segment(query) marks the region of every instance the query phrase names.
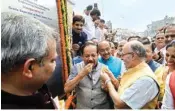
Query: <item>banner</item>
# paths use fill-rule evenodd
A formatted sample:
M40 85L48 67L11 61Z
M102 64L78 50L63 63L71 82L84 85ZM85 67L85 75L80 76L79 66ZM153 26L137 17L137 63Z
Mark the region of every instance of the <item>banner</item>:
M1 12L9 12L20 13L27 16L31 16L41 21L51 27L57 30L58 32L58 20L57 13L56 0L3 0L1 1L2 3L2 7Z

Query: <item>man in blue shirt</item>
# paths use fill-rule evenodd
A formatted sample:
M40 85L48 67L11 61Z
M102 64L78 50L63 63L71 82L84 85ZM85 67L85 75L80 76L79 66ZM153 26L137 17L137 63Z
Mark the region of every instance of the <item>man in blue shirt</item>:
M107 41L101 41L98 45L98 47L99 53L101 57L99 58L99 62L103 63L103 64L107 65L111 72L114 74L115 78L116 78L124 72L125 68L125 67L122 60L118 58L111 55L111 50L110 43Z
M144 38L140 38L139 41L143 44L146 51L146 62L152 70L154 72L155 72L157 68L161 66L161 64L157 63L159 62L154 61L152 57L153 57L153 53L154 49L152 46L151 42L150 41L147 37L142 37Z

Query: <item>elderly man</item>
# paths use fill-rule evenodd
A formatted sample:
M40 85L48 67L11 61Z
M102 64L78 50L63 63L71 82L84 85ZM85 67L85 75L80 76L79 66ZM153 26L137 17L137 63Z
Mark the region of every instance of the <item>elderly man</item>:
M144 61L146 53L144 48L142 44L140 42L136 41L132 41L130 42L125 44L123 48L123 53L122 58L124 61L125 65L128 70L124 73L122 77L121 76L120 84L120 86L118 82L118 91L116 91L114 87L117 87L117 85L114 86L110 79L111 75L112 74L104 70L101 76L101 77L107 88L111 97L112 98L116 108L123 109L131 108L132 109L155 109L156 107L159 91L159 87L154 74L147 64ZM115 82L117 83L117 79Z
M97 46L93 43L86 43L82 49L82 54L83 62L81 62L75 65L72 69L68 79L65 85L65 92L70 92L75 89L77 101L76 108L79 109L109 109L109 103L107 93L103 90L101 88L100 75L103 68L103 67L107 67L106 66L98 62L98 53Z
M11 13L2 13L1 16L1 69L2 67L1 74L1 105L2 109L43 109L47 108L48 109L54 109L54 103L48 90L45 84L45 82L49 79L53 72L55 68L55 60L57 56L56 47L56 38L57 36L53 30L47 26L35 19L32 19L24 16Z
M116 78L120 76L125 70L125 68L124 64L122 60L116 57L112 56L111 51L110 42L106 41L101 41L98 45L98 47L99 53L101 57L99 58L99 62L103 63L103 64L107 65L110 70L114 75Z

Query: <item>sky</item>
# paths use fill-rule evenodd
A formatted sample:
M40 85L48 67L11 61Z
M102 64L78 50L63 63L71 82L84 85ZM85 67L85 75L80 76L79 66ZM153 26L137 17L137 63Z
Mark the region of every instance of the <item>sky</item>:
M82 14L84 9L89 5L93 5L93 3L98 3L98 7L103 15L100 17L106 21L110 21L109 20L112 22L113 28L125 28L138 32L142 32L145 30L146 30L148 24L151 24L152 21L155 21L163 19L166 15L170 16L171 17L175 17L175 0L74 0L75 4L73 7L73 11L74 10L76 14Z

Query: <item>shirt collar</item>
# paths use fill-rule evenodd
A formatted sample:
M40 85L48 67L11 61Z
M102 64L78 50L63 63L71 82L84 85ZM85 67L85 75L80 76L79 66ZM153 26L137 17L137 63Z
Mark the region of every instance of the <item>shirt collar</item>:
M141 62L141 63L134 67L127 70L126 73L128 74L139 70L148 66L145 62Z
M112 60L112 56L110 56L107 60L102 57L101 57L103 61L108 62L106 61L111 61Z
M82 34L82 32L78 33L76 33L73 29L72 31L72 35L76 35L81 36Z

